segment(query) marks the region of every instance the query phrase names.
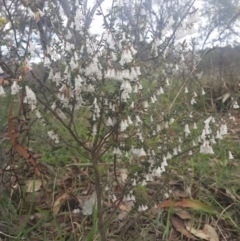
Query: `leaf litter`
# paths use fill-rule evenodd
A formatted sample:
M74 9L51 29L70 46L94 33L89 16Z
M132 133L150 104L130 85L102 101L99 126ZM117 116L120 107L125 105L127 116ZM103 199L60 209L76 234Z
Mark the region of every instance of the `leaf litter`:
M59 168L59 173L53 171L51 166L38 164L38 166L41 171L41 178L37 177L36 171L33 167L31 174L26 175L26 179L22 185L28 194L29 200L34 194L34 201L31 214L26 225L35 225L47 219L48 221L39 226L38 232L47 232L49 237L53 238L59 235L55 224L62 225L63 229L62 232L71 236L83 232L87 233L92 224L91 222L92 208L96 200L94 187L91 182L91 178L88 172L90 169L82 168L77 166ZM147 211L147 219L144 218L144 212L142 218L135 218L134 202L130 201L113 202L106 200L104 204L106 208L110 210L117 207L117 211L112 223L112 227L120 223L123 228L130 220L134 220L125 238L138 234L130 232L130 229L135 227L136 224L140 225L144 228L148 227L149 220L155 220L160 210L161 218L162 222L167 222L169 211L170 213L171 234L168 241L175 240L185 240L189 239L194 240L199 240L222 241L219 238L222 234L218 232L209 224L209 218L217 220L222 230L227 226L226 233L230 227L223 215L219 217L219 213L216 209L203 199L199 200L198 193L194 190L198 190L201 184L199 181L188 183L184 176L178 176L176 172L166 185L163 193L170 189L173 191L154 207ZM149 201L152 195L157 194L155 186L163 185L163 179L158 179L147 183L146 190L148 194ZM120 184L126 182L126 169L117 171ZM121 192L116 183L109 188L114 191L117 197ZM229 196L229 201L235 202L236 200L227 187L225 194ZM120 228L111 230L111 235L118 235ZM195 218L198 213L204 214L206 218L203 219ZM220 193L217 187L208 185L209 188L214 188L218 191L210 194ZM149 228L145 230L151 235L154 231ZM164 233L159 230L158 238ZM209 194L209 190L205 189L204 191ZM201 190L205 187L201 185ZM29 235L35 235L34 232ZM109 173L114 173L110 170Z

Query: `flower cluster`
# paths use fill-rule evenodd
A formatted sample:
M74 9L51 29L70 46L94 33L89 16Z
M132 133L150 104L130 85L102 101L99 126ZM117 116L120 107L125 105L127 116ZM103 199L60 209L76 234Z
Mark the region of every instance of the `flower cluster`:
M153 30L149 32L151 28L147 19L147 12L143 3L137 3L134 12L138 19L138 24L133 28L124 19L120 20L117 16L118 11L123 11L124 4L122 0L113 1L112 14L104 14L102 9L98 8L98 15L102 15L104 19L104 28L101 37L91 34L88 24L90 18L84 11L83 7L77 3L72 6L73 16L60 24L56 24L62 17L67 19L62 8L46 2L42 10L24 6L30 18L37 22L43 17L50 20L49 24L59 26L51 29L49 42L44 44L39 31L34 32L29 38L26 53L21 63L23 67L20 74L25 74L33 69L32 62L38 51L33 39L43 45L40 53L41 63L48 77L45 84L40 82L44 88L44 99L40 101L34 91L34 86L30 82L25 84L24 76L19 76L19 81L11 80L11 94L16 95L20 92L24 93L24 101L45 125L44 118L50 118L51 113L55 118L47 132L50 139L56 144L65 137L65 133L58 133L54 129L55 121L59 121L70 134L80 147L79 152L97 165L104 155L108 153L114 164L114 169L118 165L125 168L134 166L140 169L133 174L127 171L122 181L124 185L134 187L138 185L145 186L150 182L162 178L168 167L168 163L177 156L185 155L189 158L198 151L203 154L214 154L213 146L227 134L228 129L225 121L208 114L203 114L200 119L195 107L198 103L198 99L206 95L204 88L192 90L188 84L193 75L200 80L203 73L196 73L197 60L194 56L191 62L185 49L194 45L180 40L195 33L194 23L199 22L199 15L194 7L189 7L188 12L178 14L186 17L176 19L168 14L160 32ZM186 75L187 75L171 101L172 88L176 83L176 79ZM138 202L131 191L124 196L123 201ZM145 203L138 206L138 211L144 211L148 209ZM0 87L0 96L6 96L5 90L1 82ZM47 109L46 116L41 113L40 103ZM239 108L237 101L233 101L233 109ZM110 194L114 202L116 198L114 192ZM229 151L229 159L233 159L233 154ZM109 185L105 190L114 189ZM0 74L5 73L0 66ZM56 8L62 16L56 14ZM75 126L81 122L79 129ZM75 117L80 115L80 120ZM192 65L188 66L189 61Z

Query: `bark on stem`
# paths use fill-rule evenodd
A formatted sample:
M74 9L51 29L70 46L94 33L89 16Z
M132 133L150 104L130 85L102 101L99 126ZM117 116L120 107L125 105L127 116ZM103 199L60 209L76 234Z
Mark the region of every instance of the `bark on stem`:
M104 219L103 214L104 216L102 205L103 191L101 183L101 177L99 171L99 167L97 159L95 155L93 153L92 157L92 161L94 170L95 182L95 186L97 199L97 203L98 221L98 227L101 238L101 241L107 241L106 236L106 234L104 226Z

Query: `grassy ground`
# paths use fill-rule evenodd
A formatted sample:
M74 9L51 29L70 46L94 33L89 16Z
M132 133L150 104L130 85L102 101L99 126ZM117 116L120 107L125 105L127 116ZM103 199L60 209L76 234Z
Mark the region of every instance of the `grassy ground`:
M240 188L239 184L240 168L239 162L240 158L240 142L239 135L240 125L237 121L229 126L229 134L214 150L215 156L199 154L197 148L191 157L186 154L174 158L170 161L166 172L162 177L148 183L145 187L138 186L133 190L138 203L143 203L153 207L151 201L153 197L158 200L158 206L143 213L137 212L135 208L131 209L132 202L123 202L108 227L108 240L114 241L123 240L129 241L134 240L140 241L167 240L171 241L178 240L209 240L209 236L212 241L240 241ZM49 140L46 133L41 125L33 123L31 134L33 138L31 144L35 152L41 154L39 165L41 172L41 178L34 176L34 169L23 159L15 154L14 158L5 153L10 147L8 137L6 133L6 128L2 128L1 138L0 203L0 237L4 240L29 240L33 241L62 240L101 240L95 226L96 212L91 215L84 215L86 204L90 202L94 191L92 168L85 159L78 156L78 146L70 147L64 144L56 148ZM103 173L109 172L112 176L112 168L110 164L103 163L101 168ZM234 160L228 160L228 150L234 154ZM111 153L107 153L105 159L111 158ZM106 207L110 210L114 208L106 203ZM72 144L65 135L68 144Z

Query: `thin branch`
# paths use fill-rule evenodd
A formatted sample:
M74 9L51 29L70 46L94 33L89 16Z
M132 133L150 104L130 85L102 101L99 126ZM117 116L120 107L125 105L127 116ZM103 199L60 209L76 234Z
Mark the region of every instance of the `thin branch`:
M59 116L52 108L44 103L41 99L37 97L37 100L50 111L59 122L67 129L77 143L79 143L86 151L91 152L91 149L87 147L83 141L78 138L68 126Z
M13 21L12 16L10 12L8 6L7 8L6 2L7 1L3 0L3 3L8 15L9 21L10 19L11 24L14 34L14 35L15 42L17 49L19 46L17 39L17 35L15 25ZM19 56L17 52L18 58Z

